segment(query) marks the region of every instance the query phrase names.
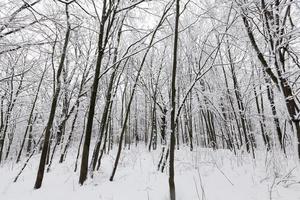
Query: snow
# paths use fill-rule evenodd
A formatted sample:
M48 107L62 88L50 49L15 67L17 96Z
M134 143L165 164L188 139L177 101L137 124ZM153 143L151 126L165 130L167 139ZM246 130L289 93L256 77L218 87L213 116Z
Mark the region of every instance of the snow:
M39 155L34 156L16 183L13 183L13 179L19 171L23 164L16 165L14 161L8 161L0 167L0 200L7 200L81 200L85 199L92 200L169 200L167 167L165 173L157 172L157 165L160 157L161 149L159 148L151 153L147 152L143 146L138 146L122 152L120 163L113 182L108 181L111 172L116 152L113 151L103 157L101 169L95 173L93 179L89 178L83 186L78 185L79 172L74 173L74 169L76 150L68 154L66 161L62 164L58 164L58 156L54 161L50 172L45 174L42 188L34 191L33 187L37 171ZM243 153L236 155L227 150L216 150L199 148L191 152L186 148L175 151L175 179L177 200L270 200L300 200L300 167L298 161L291 156L285 157L277 152L268 153L264 152L257 152L255 161L249 154Z

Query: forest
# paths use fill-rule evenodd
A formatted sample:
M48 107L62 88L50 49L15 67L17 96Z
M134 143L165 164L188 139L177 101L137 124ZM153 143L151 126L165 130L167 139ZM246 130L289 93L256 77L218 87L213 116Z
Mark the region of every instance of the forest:
M0 200L83 200L241 200L300 200L300 0L43 0L0 0Z

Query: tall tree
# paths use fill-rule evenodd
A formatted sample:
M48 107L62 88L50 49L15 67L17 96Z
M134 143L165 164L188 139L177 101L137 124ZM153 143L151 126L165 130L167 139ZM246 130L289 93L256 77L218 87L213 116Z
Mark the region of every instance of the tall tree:
M170 111L171 119L170 117L171 123L170 145L169 168L169 182L170 198L171 200L175 200L176 198L175 188L174 175L174 165L175 149L175 145L176 119L176 109L176 80L177 64L178 44L179 26L180 6L180 0L176 0L176 6L175 21L174 38L173 59L172 71L171 88L171 113Z
M57 103L61 88L61 76L64 66L64 64L67 52L67 49L70 37L71 27L69 20L69 11L68 9L69 3L65 3L65 11L67 24L67 28L64 40L64 43L62 52L59 65L58 68L55 81L56 81L56 89L53 95L48 121L46 126L45 135L42 151L40 159L38 171L35 184L33 188L38 189L41 187L44 175L46 161L47 157L47 153L49 154L48 149L49 151L49 146L51 131L54 119L57 106Z

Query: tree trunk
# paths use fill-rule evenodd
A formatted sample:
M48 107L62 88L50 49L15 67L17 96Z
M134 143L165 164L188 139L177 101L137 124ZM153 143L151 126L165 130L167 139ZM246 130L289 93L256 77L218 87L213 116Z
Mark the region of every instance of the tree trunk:
M179 33L178 29L179 25L180 5L180 0L176 0L176 7L175 22L174 39L173 60L172 72L171 89L171 127L170 142L170 146L169 167L169 184L170 196L170 200L175 200L176 198L175 188L174 177L174 164L175 150L175 146L176 118L176 110L175 112L176 104L176 80L177 62L178 42L178 37Z
M68 4L66 4L66 9L67 25L67 29L64 41L64 44L60 62L58 68L56 79L57 84L55 92L53 96L50 113L45 132L45 136L44 141L42 152L40 160L39 167L34 188L34 189L38 189L41 187L44 175L44 171L46 162L47 153L48 153L50 134L51 134L51 130L55 115L57 104L58 98L60 91L61 83L60 79L61 77L61 73L63 69L67 51L67 48L70 36L71 28L69 21Z

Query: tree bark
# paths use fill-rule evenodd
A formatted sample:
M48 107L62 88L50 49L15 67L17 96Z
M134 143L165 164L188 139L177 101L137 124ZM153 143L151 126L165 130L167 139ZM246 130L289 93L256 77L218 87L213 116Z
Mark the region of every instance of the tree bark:
M43 146L37 175L36 180L34 187L34 189L38 189L41 187L44 175L44 172L46 161L49 146L51 130L55 115L57 104L58 99L61 87L61 83L60 79L61 77L61 73L63 69L65 60L70 36L71 28L69 21L68 4L66 4L66 9L67 25L67 29L64 41L63 49L60 61L58 68L56 79L57 84L55 92L53 95L53 97L50 112L49 117L46 128L45 133L44 143Z

